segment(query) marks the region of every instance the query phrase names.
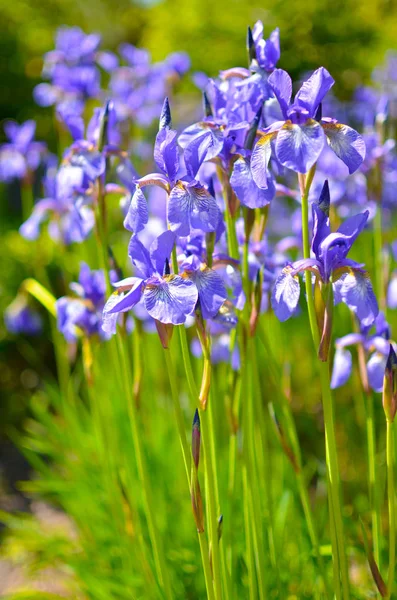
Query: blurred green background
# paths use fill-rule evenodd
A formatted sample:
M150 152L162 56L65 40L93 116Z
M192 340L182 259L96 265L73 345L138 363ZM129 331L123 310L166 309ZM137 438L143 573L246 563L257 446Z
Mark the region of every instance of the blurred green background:
M86 0L82 2L59 0L0 0L0 76L2 90L0 96L0 140L3 140L2 120L12 118L21 121L31 117L38 121L37 139L44 139L55 149L53 110L38 107L33 103L32 90L41 79L42 55L53 48L56 29L61 25L79 25L86 32L100 32L103 36L103 48L113 50L123 41L149 48L154 60L162 60L170 51L185 50L192 58L192 71L203 71L215 76L219 70L237 65L246 66L245 36L247 27L260 18L265 24L265 35L279 25L281 37L281 65L296 79L304 72L325 65L336 79L335 94L343 99L349 98L357 84L369 82L374 66L382 62L386 51L396 46L397 20L397 0L307 0L303 3L280 0L269 2L254 0L165 0L161 2L117 0ZM19 339L8 335L0 319L0 383L4 399L0 406L0 435L10 423L18 423L25 409L25 400L37 378L32 370L32 357L37 365L45 364L51 368L52 352L50 342ZM11 302L21 281L31 273L31 246L18 235L17 230L22 220L18 198L18 188L16 184L0 188L0 313ZM182 88L194 90L192 82L187 77Z

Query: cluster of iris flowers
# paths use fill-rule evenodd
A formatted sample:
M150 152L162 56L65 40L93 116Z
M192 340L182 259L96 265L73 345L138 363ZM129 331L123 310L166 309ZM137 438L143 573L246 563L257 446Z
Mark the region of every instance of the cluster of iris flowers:
M71 294L58 299L55 306L58 328L69 344L90 337L105 343L112 337L143 326L146 332L156 331L167 353L176 325L186 341L186 329L195 326L197 337L191 340L191 354L204 357L203 381L196 405L205 412L211 388L210 365L225 362L240 375L248 368L249 339L254 337L261 314L273 311L281 323L291 317L304 319L301 274L305 279L305 295L315 349L327 372L331 354L334 305L342 302L351 311L355 331L336 340L332 376L327 385L334 389L347 383L352 370L352 355L348 347L359 346L364 358L360 374L365 388L381 392L388 373L394 371L394 353L385 311L397 305L395 274L388 283L384 276L384 256L389 250L382 242L382 230L393 207L396 157L388 116L397 96L392 86L377 91L361 88L353 105L341 107L330 94L335 79L322 66L300 83L295 94L290 76L280 67L279 30L264 39L262 22L257 22L247 38L249 68L236 67L221 71L218 78L195 77L202 89L202 110L197 122L173 129L170 100L173 84L189 70L189 59L183 52L171 55L161 63L151 64L148 52L123 43L118 55L100 50L101 38L71 27L59 30L55 50L46 54L43 75L49 81L36 87L34 97L41 106L55 105L57 118L70 135L73 143L64 150L60 165L44 144L34 141L35 123L6 124L7 143L0 147L0 179L7 182L16 178L29 185L41 164L44 169L43 194L19 230L25 239L37 241L46 225L50 236L59 245L81 244L94 234L103 250L99 252L99 270L82 263L78 283L71 283ZM327 409L324 405L334 550L338 584L347 598L346 561L340 546L343 539L333 427L327 420ZM360 233L372 226L378 238L377 298L364 264L347 257ZM41 325L27 298L28 284L5 315L11 332L37 333ZM114 196L120 199L119 221L130 234L125 269L114 259L106 205ZM131 124L148 127L158 120L151 172L140 172L133 157L148 143L130 138ZM198 481L197 416L195 420L195 471L190 480L193 510L199 533L204 528ZM83 116L94 101L98 105L86 126ZM346 114L364 133L340 122ZM385 399L388 420L393 421L395 415ZM104 90L101 79L108 80Z

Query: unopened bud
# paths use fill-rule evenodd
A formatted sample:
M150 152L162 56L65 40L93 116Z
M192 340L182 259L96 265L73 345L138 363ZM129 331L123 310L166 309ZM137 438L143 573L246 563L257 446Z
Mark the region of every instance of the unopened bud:
M194 415L192 430L192 452L193 460L197 470L199 465L200 451L201 436L200 429L200 421L199 412L197 408Z
M166 324L159 321L155 319L155 323L158 334L161 342L164 349L168 349L170 341L172 337L174 325L172 324Z
M204 532L204 515L202 497L196 469L192 469L191 492L191 497L193 514L198 532L200 533Z
M170 107L168 97L166 97L163 104L161 113L159 121L159 130L165 129L166 128L170 128L172 124Z
M393 422L394 420L397 408L397 357L392 345L390 343L390 349L386 365L383 384L383 396L382 401L387 421Z
M203 108L205 117L209 117L213 116L212 108L209 100L208 96L204 90L203 95Z
M250 333L251 337L254 336L259 318L262 301L263 289L263 270L259 268L257 275L254 289L253 294L252 309L250 317Z
M252 31L250 27L248 27L247 34L247 47L248 59L249 65L251 65L252 61L257 59L256 53L256 49L253 37Z

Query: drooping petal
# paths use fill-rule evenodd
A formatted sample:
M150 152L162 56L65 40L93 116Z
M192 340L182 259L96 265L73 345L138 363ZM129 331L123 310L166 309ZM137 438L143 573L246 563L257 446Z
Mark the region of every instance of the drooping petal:
M170 224L171 230L181 236L188 236L192 228L201 230L205 232L215 231L220 217L220 211L215 200L207 190L201 186L188 187L179 181L172 191L169 197L168 208L168 220Z
M367 367L368 381L372 389L376 392L382 392L383 387L383 383L385 371L388 355L384 355L377 352L372 355L367 363Z
M121 286L109 297L104 307L102 315L102 329L108 333L113 333L114 320L108 318L107 316L130 310L138 303L142 296L143 286L143 280L138 277L129 277L128 280L134 280L132 284Z
M168 179L172 182L175 180L179 167L179 151L177 141L177 132L164 127L157 133L154 150L154 159L158 167L167 175Z
M366 148L364 140L360 134L349 126L334 122L322 122L322 126L325 132L330 146L335 153L347 166L350 174L354 173L361 165L365 158L366 152Z
M331 88L335 82L331 75L324 67L321 67L315 71L308 80L303 83L300 89L297 93L294 102L303 107L309 112L309 116L313 118L319 105L327 93Z
M138 275L145 279L151 276L154 272L154 268L150 258L149 252L136 236L132 236L130 240L128 250L128 254L132 262L135 266L138 272Z
M187 316L193 312L197 302L198 296L198 291L193 281L186 280L177 275L173 275L160 279L153 278L147 282L143 296L145 306L150 316L162 323L171 323L175 325L181 324L185 322Z
M284 118L287 118L287 113L288 107L290 103L292 92L292 82L290 77L288 73L281 69L275 69L271 74L268 79L268 83L272 89L280 105Z
M205 267L188 273L189 277L195 284L198 290L199 304L201 309L202 315L204 319L212 318L216 315L227 298L227 294L225 285L221 277L213 270L207 267Z
M345 384L348 380L351 374L352 368L352 356L350 351L345 348L337 347L334 358L332 375L331 380L331 389L335 389Z
M301 173L307 173L319 157L323 148L325 141L325 136L322 128L320 124L313 120L308 120L305 125L298 125L287 122L278 133L276 144L276 152L278 160L286 167Z
M276 133L270 133L261 137L256 144L253 151L251 159L251 169L252 177L257 186L262 189L267 189L268 185L267 170L271 155L271 140L275 137Z
M285 267L277 279L273 288L271 300L272 307L278 319L283 322L290 318L294 313L298 304L300 293L300 285L298 277L290 274L291 267Z
M123 223L124 227L128 230L136 234L143 230L149 219L149 213L147 203L144 195L141 189L138 186L131 198L129 209Z
M374 321L379 311L377 301L373 291L371 283L368 274L365 272L357 270L358 271L351 271L342 277L338 288L338 292L342 301L354 312L361 323L365 326L371 325Z
M253 209L257 208L261 208L269 204L276 192L272 177L269 178L267 187L266 189L262 189L257 186L253 178L248 160L242 157L234 163L233 170L230 180L231 186L236 194L242 205Z
M26 239L30 240L34 240L38 238L40 231L40 226L46 217L49 210L56 210L57 206L56 200L47 199L43 199L36 204L29 218L20 226L19 231L22 236Z
M150 249L150 256L153 264L159 274L163 275L166 260L170 258L173 246L175 242L175 233L170 230L168 230L159 235L152 243Z

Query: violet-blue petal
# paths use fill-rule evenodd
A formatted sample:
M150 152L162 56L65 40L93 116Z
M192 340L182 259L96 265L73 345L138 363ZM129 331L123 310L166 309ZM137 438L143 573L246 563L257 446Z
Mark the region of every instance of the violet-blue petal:
M294 313L298 305L300 293L300 286L298 276L291 275L290 268L286 267L278 277L273 288L271 300L272 307L278 319L282 322L290 318Z
M128 211L123 223L124 227L128 230L136 234L143 230L149 219L149 212L146 199L141 189L137 187L133 195L132 195Z
M253 179L257 186L262 189L267 189L268 183L267 171L271 155L271 141L274 137L274 132L263 136L259 139L254 148L251 159L251 170Z
M163 274L165 265L166 259L169 259L175 242L175 233L170 230L167 230L154 239L151 245L150 250L150 254L151 260L157 272L161 275Z
M253 178L248 160L242 157L235 161L230 181L231 186L239 199L241 204L252 209L261 208L269 204L272 199L275 195L275 187L271 177L267 180L267 189L262 189L258 187Z
M330 233L330 228L329 219L327 215L320 209L318 205L314 204L312 205L313 225L312 250L317 258L319 257L319 247L322 242Z
M198 229L204 232L211 232L216 230L220 216L220 211L215 200L203 186L186 186L182 182L178 182L171 192L168 204L168 219L171 230L181 236L186 236L190 234L191 229Z
M290 77L288 73L281 69L275 69L271 74L268 79L268 83L272 89L280 105L284 118L287 118L287 111L291 100L292 90L292 82Z
M55 200L49 199L43 199L38 202L34 207L32 213L28 219L20 226L19 231L22 236L26 239L30 240L34 240L38 238L40 231L40 226L46 217L49 210L57 210L57 204Z
M387 355L383 355L377 352L370 357L367 363L367 367L368 381L372 389L376 392L382 392L383 386L384 375L387 361Z
M191 272L189 275L194 282L198 290L199 302L203 318L206 319L215 317L221 307L227 298L227 294L225 285L221 277L213 270L209 268L204 268Z
M193 139L186 147L184 151L184 157L186 169L188 174L191 179L195 179L198 172L207 155L209 149L213 144L213 136L209 130L202 135L200 135Z
M185 322L187 316L193 312L197 302L198 296L198 291L193 281L185 279L177 275L172 275L162 279L152 278L146 282L146 284L143 296L145 306L150 316L163 323L167 323L177 325Z
M325 142L325 135L320 124L313 120L309 120L305 125L285 124L278 133L276 143L276 151L277 157L282 165L303 174L308 172L320 155Z
M337 347L334 358L332 374L331 381L331 389L335 389L345 384L348 380L351 374L352 368L352 356L350 351L345 348Z
M172 182L175 180L179 167L179 153L177 141L177 132L166 127L161 129L156 136L154 151L154 159L158 167L167 175L168 179Z
M359 133L349 126L333 122L323 122L322 124L330 146L335 153L347 166L351 175L358 169L365 159L366 151L365 141Z
M312 74L308 80L303 83L300 89L296 94L294 102L305 108L309 113L309 117L314 117L318 107L327 93L331 88L335 82L331 75L324 67L321 67Z
M144 283L142 279L137 277L138 278L128 278L129 284L125 279L125 285L123 286L123 282L119 282L117 289L110 297L104 307L103 312L110 314L127 311L133 308L139 301L141 299Z
M387 295L387 306L392 309L393 309L397 308L397 277L395 273L393 273L390 282L388 286Z
M128 254L137 271L137 275L145 279L151 276L155 271L152 263L150 257L149 252L136 236L133 235L130 240L128 250Z
M372 324L377 316L379 311L377 301L372 288L371 282L367 273L360 271L352 271L341 277L341 283L338 290L342 301L355 313L358 319L364 326L368 326Z

